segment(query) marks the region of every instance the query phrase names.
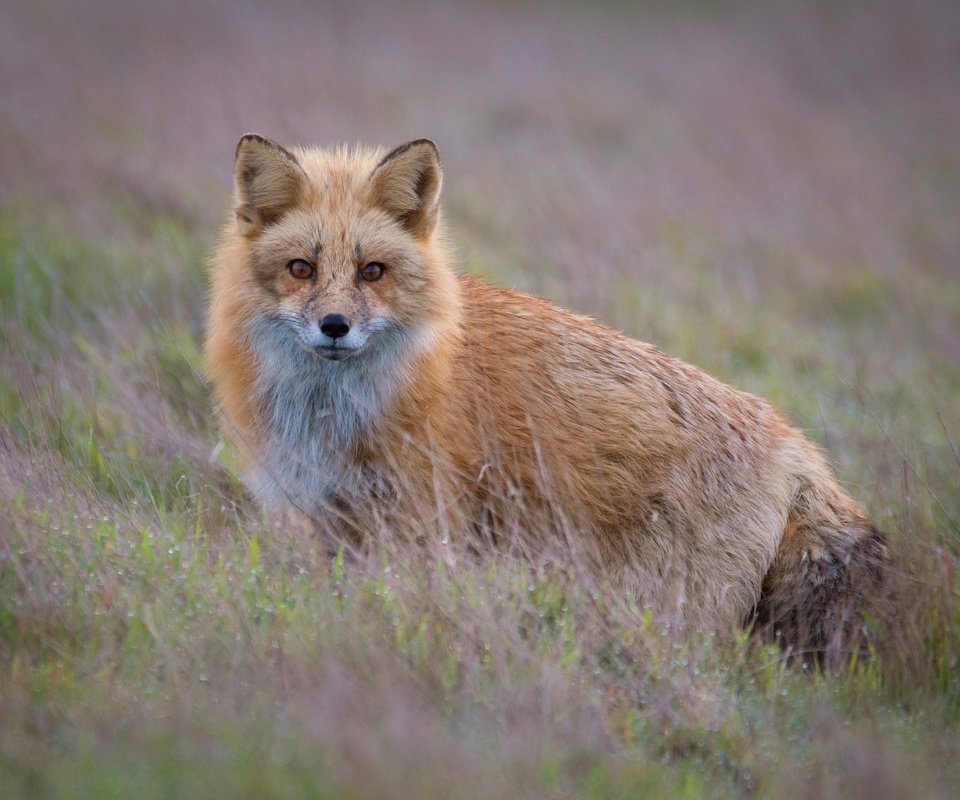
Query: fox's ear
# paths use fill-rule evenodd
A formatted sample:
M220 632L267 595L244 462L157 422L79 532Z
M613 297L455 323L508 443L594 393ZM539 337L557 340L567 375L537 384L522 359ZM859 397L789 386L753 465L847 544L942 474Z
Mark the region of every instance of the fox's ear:
M442 181L442 173L438 149L434 143L427 139L418 139L398 147L386 155L375 168L371 176L373 202L392 213L415 237L426 238L434 231L439 215L439 198Z
M285 210L295 202L304 185L306 176L295 156L278 144L257 134L249 133L242 137L237 146L234 168L235 184L238 204L236 210L238 228L243 235L253 234L272 222Z

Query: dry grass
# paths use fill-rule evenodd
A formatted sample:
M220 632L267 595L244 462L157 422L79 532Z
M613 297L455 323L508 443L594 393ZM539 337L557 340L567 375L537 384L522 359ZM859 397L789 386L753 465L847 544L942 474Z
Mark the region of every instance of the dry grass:
M0 9L0 504L0 795L7 797L950 797L960 779L960 610L955 567L960 541L960 14L955 3L602 5L591 11L535 4L302 5L35 3ZM901 627L887 657L827 678L805 675L741 641L675 640L630 603L557 569L501 559L456 561L384 546L368 559L330 562L314 544L259 518L220 451L197 355L203 321L203 260L227 204L233 146L251 128L286 142L321 143L358 139L388 145L428 134L445 158L447 218L465 268L576 307L774 401L829 449L846 484L890 534L910 571Z

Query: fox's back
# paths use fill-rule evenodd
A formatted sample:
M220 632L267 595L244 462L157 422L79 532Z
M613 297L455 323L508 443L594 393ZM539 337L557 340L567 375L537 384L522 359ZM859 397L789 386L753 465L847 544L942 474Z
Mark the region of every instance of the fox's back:
M568 522L597 531L609 560L625 565L636 558L656 575L682 571L688 581L703 569L701 590L712 594L742 591L744 611L772 557L787 518L793 477L785 467L781 441L797 436L765 401L720 383L702 371L584 317L559 308L542 299L488 286L475 278L462 277L463 337L458 353L451 425L461 432L470 420L468 471L482 476L495 494L520 486L526 497L541 494L547 507L560 508ZM745 571L750 573L750 589L743 591Z

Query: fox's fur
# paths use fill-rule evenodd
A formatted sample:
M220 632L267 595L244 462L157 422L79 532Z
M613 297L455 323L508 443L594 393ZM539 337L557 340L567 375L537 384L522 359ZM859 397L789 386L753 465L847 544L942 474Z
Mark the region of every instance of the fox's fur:
M261 137L247 134L238 145L235 167L236 205L214 257L207 355L225 433L237 446L249 485L265 504L339 526L343 534L359 538L374 528L389 535L468 535L501 542L505 532L533 541L558 531L590 543L604 569L658 611L701 626L755 621L769 636L777 630L792 644L840 653L860 638L862 604L877 593L887 558L884 538L834 479L822 453L763 400L736 390L650 346L537 298L493 287L455 271L442 235L439 204L441 166L434 143L420 139L386 154L379 149L286 149ZM318 327L333 314L347 321L350 333L334 340ZM315 271L308 277L294 277L291 264L302 260ZM369 282L358 272L370 263L383 276Z

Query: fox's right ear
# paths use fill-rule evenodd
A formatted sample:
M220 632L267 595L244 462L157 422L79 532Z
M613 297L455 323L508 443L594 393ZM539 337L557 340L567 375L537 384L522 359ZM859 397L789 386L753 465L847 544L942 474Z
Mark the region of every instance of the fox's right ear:
M398 147L386 155L375 168L370 178L374 201L393 215L402 225L419 238L428 238L437 225L439 214L439 198L442 182L442 172L438 149L433 141L426 139L418 139Z
M294 155L278 144L258 134L248 133L241 138L236 149L234 173L237 202L236 215L239 232L244 235L254 234L278 218L280 214L296 201L305 184L306 176L300 164Z

